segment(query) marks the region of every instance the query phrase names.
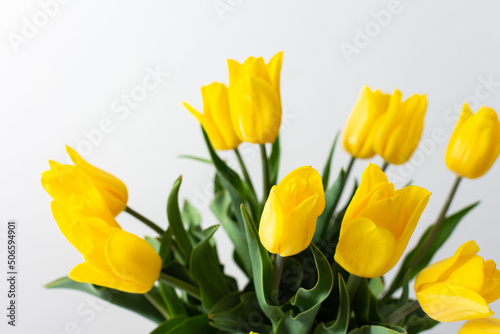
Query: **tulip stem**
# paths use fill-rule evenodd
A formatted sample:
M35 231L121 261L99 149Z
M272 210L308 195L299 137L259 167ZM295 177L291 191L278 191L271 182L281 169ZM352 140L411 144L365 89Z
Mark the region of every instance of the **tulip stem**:
M171 318L170 314L167 311L161 300L150 291L144 294L145 298L164 316L167 320Z
M418 255L415 259L410 267L412 269L419 265L419 263L430 247L434 242L438 234L441 229L443 222L444 224L445 217L451 204L453 198L455 194L462 179L462 177L457 176L452 188L446 201L428 237L425 241L424 245Z
M128 213L139 220L162 236L165 232L164 230L150 220L140 214L129 207L127 206L124 211Z
M342 189L344 188L345 184L346 183L353 166L356 159L356 158L352 156L347 167L345 171L343 183Z
M264 190L263 196L264 202L265 202L270 192L270 174L268 156L267 156L265 144L260 144L261 155L262 159L263 179L263 192Z
M412 302L405 305L394 312L387 318L387 323L391 325L394 325L407 316L420 308L420 303L416 300Z
M381 169L385 174L385 172L389 165L389 162L385 161L384 162L382 166L381 165Z
M234 151L240 165L240 167L245 178L249 186L251 191L255 194L255 191L249 174L238 148L235 148Z
M355 296L362 279L361 277L351 274L350 274L347 281L347 288L350 301L350 305L353 305Z
M177 288L184 291L189 295L201 301L200 291L199 288L191 284L172 276L167 274L161 273L159 279L161 281L166 284L175 288Z
M279 305L279 291L284 264L284 258L282 257L278 254L276 254L273 273L272 279L271 294L271 300L277 305Z

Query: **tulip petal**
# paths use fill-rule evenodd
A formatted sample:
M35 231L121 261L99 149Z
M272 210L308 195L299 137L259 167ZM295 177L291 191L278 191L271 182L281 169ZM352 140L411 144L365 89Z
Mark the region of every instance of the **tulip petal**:
M283 52L281 51L274 55L267 65L267 68L269 75L272 87L273 87L277 95L280 96L280 75L282 64L283 56Z
M480 293L486 301L488 303L493 302L500 298L500 270L497 270L495 262L491 260L485 261L484 270L485 280L482 287Z
M461 263L465 262L476 254L480 249L474 241L468 241L459 247L453 256L435 263L427 267L419 273L415 281L415 290L417 293L427 284L437 282L447 276L446 274L459 267Z
M271 253L276 254L280 253L280 249L285 233L285 218L281 202L276 192L277 186L273 186L271 190L263 211L259 227L259 236L262 243L267 250Z
M106 258L109 265L117 276L126 281L132 282L139 287L143 287L141 291L146 292L150 290L159 276L161 268L161 259L151 245L144 240L130 233L120 230L116 230L106 242L105 251Z
M500 333L500 319L490 317L490 318L479 319L467 321L461 328L458 332L458 334L489 334Z
M230 87L237 84L237 83L240 79L242 70L242 65L236 61L234 60L228 59L227 61L229 77L229 85Z
M111 213L115 216L125 209L128 198L128 192L124 183L112 175L104 171L93 166L84 160L75 150L68 146L66 146L66 150L76 167L83 171L92 181L98 188L102 188L101 194L108 204Z
M424 312L432 318L441 322L449 322L482 318L490 316L494 314L490 309L484 298L480 296L477 292L467 287L446 282L430 284L417 293L417 298Z
M366 218L358 217L345 226L341 231L334 258L337 263L350 273L362 277L373 278L381 276L385 273L384 269L387 263L391 258L396 242L391 232L383 228L377 226L370 220Z
M316 207L320 196L316 194L305 200L299 205L294 208L291 212L289 212L285 219L285 234L283 239L287 241L281 244L281 245L279 254L284 257L294 255L299 253L309 246L313 237L316 225L316 221L318 216L316 213Z

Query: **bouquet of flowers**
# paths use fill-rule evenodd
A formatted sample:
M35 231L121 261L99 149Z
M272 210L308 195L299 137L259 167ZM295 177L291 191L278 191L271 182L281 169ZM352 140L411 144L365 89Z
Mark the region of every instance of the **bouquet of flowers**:
M475 115L465 103L446 151L446 165L457 177L449 196L433 225L427 229L413 249L403 254L431 195L426 189L413 184L397 190L384 173L389 166L403 164L410 159L420 140L427 103L425 95L414 95L403 101L400 90L389 94L364 87L341 135L342 147L352 156L349 165L332 180L332 159L339 134L334 139L322 173L311 167L280 166L280 146L279 133L281 122L280 74L283 54L279 52L267 63L261 58L249 58L242 64L228 59L229 85L214 83L202 87L203 114L183 103L200 123L210 159L198 159L216 169L211 210L221 224L202 229L202 217L188 201L180 208L178 194L182 181L180 176L174 183L167 201L168 226L161 227L127 206L128 192L122 181L88 163L68 146L67 151L74 165L63 165L50 160L50 169L42 174L42 185L53 199L50 207L63 236L83 255L84 262L75 266L67 276L48 284L47 288L64 288L80 290L142 315L159 324L152 334L214 333L376 334L417 333L428 330L440 322L468 320L458 333L500 333L500 320L493 318L488 304L500 298L500 272L492 260L485 260L478 255L479 248L474 241L467 241L450 257L433 263L433 257L461 220L477 203L451 214L448 209L462 179L478 178L487 172L500 153L500 126L495 110L483 106ZM242 290L220 261L213 235L225 231L234 245L233 259L249 279ZM263 190L260 197L237 147L243 142L261 145ZM116 218L124 210L151 228L154 235L141 238L121 229ZM348 178L353 164L376 154L385 159L383 166L368 163L358 183L348 184ZM230 168L216 151L233 150L240 164L239 171ZM383 276L399 263L398 272L390 283ZM350 196L346 206L339 206L342 193ZM410 299L410 284L415 288L416 300ZM288 174L279 176L280 169Z

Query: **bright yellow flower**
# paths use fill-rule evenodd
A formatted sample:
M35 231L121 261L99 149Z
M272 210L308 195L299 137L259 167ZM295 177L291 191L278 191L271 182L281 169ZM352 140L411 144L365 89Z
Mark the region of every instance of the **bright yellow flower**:
M351 274L362 277L372 278L381 276L388 272L396 264L403 253L422 213L428 202L431 193L419 186L409 186L396 191L393 184L389 182L386 176L377 165L369 164L363 173L360 185L350 203L342 221L339 239L335 254L335 261Z
M496 112L492 108L481 107L477 113L473 114L468 105L464 103L462 111L449 142L446 153L446 163L449 169L460 176L470 178L477 178L486 173L495 161L500 151L500 126Z
M375 137L374 125L381 116L386 112L389 103L390 95L382 93L378 90L373 92L366 85L362 90L358 100L355 105L349 117L343 132L342 142L345 150L353 156L357 158L369 158L375 155L373 144Z
M241 142L235 132L231 119L228 96L228 88L223 84L215 82L201 88L203 103L203 114L201 114L185 102L183 104L197 119L206 131L211 142L215 149L220 150L226 150L235 149Z
M452 257L446 259L431 265L420 272L415 281L415 290L417 298L423 310L432 318L441 322L449 322L482 318L488 317L494 314L490 309L488 304L500 298L500 271L496 269L496 264L491 260L484 261L484 259L476 254L480 249L474 241L470 241L463 244Z
M325 207L325 198L322 180L318 172L313 168L309 166L305 166L296 169L287 175L278 185L273 187L267 200L261 219L259 227L259 234L261 242L269 252L283 256L292 256L302 251L310 245L315 230L317 217L322 213Z
M61 231L72 245L83 255L85 262L78 265L70 272L69 278L78 282L90 283L131 293L144 293L150 290L159 276L161 268L161 259L154 249L146 241L111 224L110 222L98 217L82 217L76 221L72 219L64 207L53 201L52 210L54 217Z
M262 57L256 58L250 57L242 64L230 59L228 60L229 80L229 95L230 107L234 129L241 141L261 144L270 143L274 143L278 135L281 123L280 73L281 69L283 53L279 52L266 65Z
M458 334L489 334L500 333L500 319L489 317L491 318L487 318L467 321L458 332Z
M402 102L402 93L396 89L390 98L387 110L377 121L375 127L375 135L373 143L373 147L376 153L386 161L396 165L404 163L408 161L417 147L422 133L424 120L427 104L427 100L425 95L414 95Z
M89 214L92 210L96 210L95 215L102 216L102 212L108 210L112 216L115 216L125 209L128 198L128 194L126 186L118 179L112 175L93 166L88 163L74 150L67 146L66 149L74 165L63 165L53 161L49 161L51 169L42 174L42 184L45 190L50 194L53 199L66 206L74 207L75 202L87 208L86 213Z

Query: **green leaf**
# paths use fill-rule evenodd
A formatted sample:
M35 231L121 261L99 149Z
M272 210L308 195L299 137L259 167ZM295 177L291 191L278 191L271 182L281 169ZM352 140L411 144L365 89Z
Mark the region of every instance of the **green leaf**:
M411 269L409 280L410 281L422 270L430 263L434 255L447 240L463 217L470 211L480 203L477 202L450 216L445 219L433 243L422 257L418 264L413 264L414 260L423 252L425 241L430 234L434 226L434 224L429 227L422 236L414 249L409 252L402 264L398 273L394 279L384 298L384 301L391 296L396 290L402 286L406 274Z
M405 326L407 330L408 334L414 334L429 330L440 323L435 320L430 318L422 309L418 309L418 310L414 312L409 316Z
M384 291L385 286L383 277L376 277L378 278L373 278L369 279L368 284L369 289L374 296L377 297Z
M157 323L161 323L165 319L157 309L147 300L143 294L132 294L108 288L98 287L88 283L82 283L76 282L65 276L46 285L46 288L53 289L59 288L76 290L84 292L131 311L141 315Z
M405 329L395 326L386 327L380 326L367 326L369 325L359 328L355 329L349 332L349 334L403 334L407 333Z
M322 302L328 297L332 289L334 280L332 270L328 261L315 245L311 243L311 249L318 274L318 279L316 284L313 288L309 289L300 288L292 299L291 304L297 308L298 312L294 312L293 309L288 312L280 323L276 332L284 334L293 333L299 334L302 333L308 333L312 327Z
M167 285L160 281L159 286L159 292L161 296L169 314L173 318L182 315L186 316L188 315L185 307L182 301L177 294L176 290L174 288Z
M159 254L162 260L163 265L167 263L170 259L173 241L172 238L173 235L171 226L170 228L169 226L161 239Z
M169 223L169 227L172 231L175 238L181 250L185 254L184 262L185 264L189 262L190 255L193 248L190 240L184 226L179 208L178 197L180 186L182 182L182 176L180 176L175 182L168 198L167 203L167 214Z
M340 133L340 131L339 130L336 135L333 143L328 156L323 172L322 177L325 192L328 187L329 180L331 167L333 156L335 149Z
M313 243L318 243L324 235L325 230L332 217L334 213L340 197L345 181L344 182L345 174L342 168L336 180L332 186L329 190L325 192L325 208L322 214L318 217L315 232L313 238Z
M363 323L378 322L382 321L383 319L379 312L378 305L379 302L375 296L371 292L368 286L367 280L366 278L362 278L356 291L352 307L355 313L356 319L359 323Z
M267 251L261 243L254 223L250 215L244 206L241 206L241 211L245 224L245 229L249 251L251 259L253 280L257 299L262 310L272 322L273 326L276 326L284 314L280 307L271 304L267 299L270 295L272 276L273 267Z
M188 155L179 155L178 158L188 159L197 161L202 162L209 164L212 164L212 161L208 159L194 156Z
M187 224L190 229L192 228L194 229L201 230L202 217L198 210L193 206L186 200L183 205L182 218L183 222Z
M158 327L158 328L151 332L151 334L191 334L195 333L212 334L216 334L217 330L210 325L206 314L196 316L187 318L183 315L165 322Z
M239 261L241 261L242 269L250 278L251 274L251 269L250 256L248 251L247 242L244 230L229 216L232 204L230 196L226 190L221 190L214 198L210 206L212 211L225 230L233 244L235 245L235 252L237 255Z
M146 235L144 239L154 248L154 249L158 254L160 251L161 242L160 241L158 238L147 236Z
M205 310L210 310L218 300L231 292L226 282L226 278L222 272L220 263L216 251L211 245L209 241L219 226L218 224L207 229L207 235L201 242L197 244L193 250L189 267L190 272L193 278L198 282L203 306Z
M340 274L338 274L339 288L339 296L340 294L339 302L338 313L336 321L330 324L326 325L322 323L318 325L314 333L315 334L343 334L347 333L350 317L350 304L349 297L346 284L344 280Z
M252 331L259 333L270 333L272 329L271 324L265 316L260 307L256 297L255 292L233 292L220 300L213 308L210 312L209 317L213 326L223 331L234 333L248 333Z
M275 141L272 145L271 154L269 159L270 177L270 181L271 185L276 185L277 183L279 169L280 163L281 150L280 143L280 137L278 136Z

